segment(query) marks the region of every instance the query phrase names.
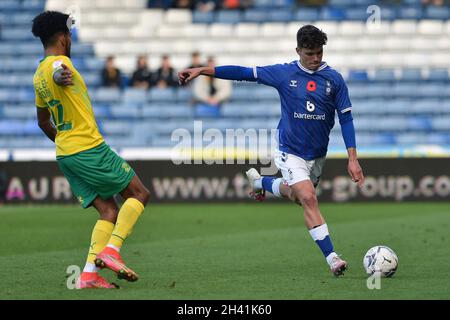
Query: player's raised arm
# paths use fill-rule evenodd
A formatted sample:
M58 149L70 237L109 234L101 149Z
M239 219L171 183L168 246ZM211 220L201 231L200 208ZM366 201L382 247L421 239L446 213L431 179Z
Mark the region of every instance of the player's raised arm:
M180 85L186 84L190 81L201 75L209 76L222 79L231 80L236 80L257 81L254 75L253 68L244 67L240 66L220 66L215 68L211 67L202 67L196 68L186 69L178 73L179 81Z

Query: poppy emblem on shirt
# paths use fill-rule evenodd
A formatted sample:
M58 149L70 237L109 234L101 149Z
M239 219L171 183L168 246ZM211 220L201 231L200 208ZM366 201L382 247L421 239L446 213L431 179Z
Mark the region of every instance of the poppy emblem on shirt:
M306 88L307 86L307 90L310 91L311 91L311 92L316 90L316 84L315 82L311 80L311 81L308 82Z

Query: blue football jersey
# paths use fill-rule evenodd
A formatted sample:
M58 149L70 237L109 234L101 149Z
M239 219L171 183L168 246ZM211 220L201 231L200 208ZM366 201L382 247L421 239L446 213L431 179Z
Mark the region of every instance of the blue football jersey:
M288 63L253 68L254 75L256 82L277 88L281 102L281 118L278 125L279 135L279 149L284 152L294 154L306 160L310 160L325 156L327 152L330 132L334 125L336 111L340 117L344 113L351 111L351 104L348 93L348 89L341 74L324 63L315 71L308 70L301 65L299 61Z

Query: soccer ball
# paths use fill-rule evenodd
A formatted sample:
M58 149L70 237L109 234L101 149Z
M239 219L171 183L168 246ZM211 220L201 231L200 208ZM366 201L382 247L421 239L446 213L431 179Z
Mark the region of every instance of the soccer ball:
M366 272L369 276L376 274L380 275L382 277L392 277L395 273L397 269L398 265L398 258L393 250L386 246L378 245L380 246L375 246L369 249L365 255L363 260L363 264Z

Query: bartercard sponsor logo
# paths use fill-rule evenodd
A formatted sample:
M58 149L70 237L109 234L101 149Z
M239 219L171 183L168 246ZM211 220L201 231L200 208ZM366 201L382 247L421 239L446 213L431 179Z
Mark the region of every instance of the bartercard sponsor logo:
M316 120L320 120L324 121L326 117L326 115L324 114L321 115L315 114L299 113L295 112L294 111L293 116L296 119Z

